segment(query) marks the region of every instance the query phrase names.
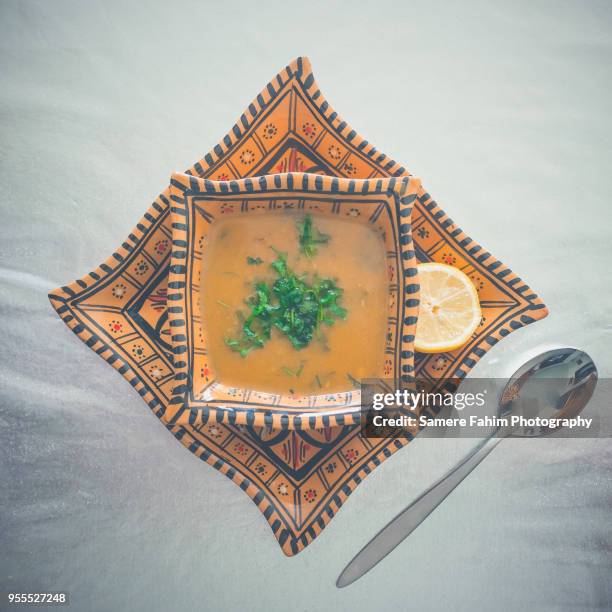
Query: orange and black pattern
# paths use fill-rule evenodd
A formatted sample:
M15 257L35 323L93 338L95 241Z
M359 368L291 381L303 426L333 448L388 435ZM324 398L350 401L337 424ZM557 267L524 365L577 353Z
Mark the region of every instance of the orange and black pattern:
M266 426L276 429L310 429L359 424L361 394L359 390L313 395L288 394L282 395L225 386L222 380L217 380L208 353L206 331L202 326L200 299L202 277L203 245L211 224L227 216L279 215L288 210L314 211L323 216L350 217L377 232L384 242L386 261L382 270L388 289L388 306L385 339L385 376L411 382L414 371L414 339L418 310L418 291L416 261L410 222L414 202L420 187L420 181L413 177L362 180L346 179L306 173L287 173L225 182L203 180L184 174L173 175L171 185L173 248L170 268L168 300L173 303L169 315L172 332L175 378L186 382L176 385L173 398L163 417L166 423L192 425L211 420L232 424Z
M199 425L165 425L188 449L240 485L260 508L286 554L296 554L315 538L365 476L409 440L368 440L360 437L356 424L317 428L310 431L280 430L210 422ZM174 304L168 300L168 281L172 234L169 186L155 201L122 245L98 268L79 280L50 292L50 301L62 319L80 338L126 378L160 419L170 404L176 384L169 319ZM407 171L357 134L328 104L316 83L308 60L300 57L280 72L256 97L225 137L186 173L211 180L226 181L283 172L308 172L352 179L368 179L409 176ZM514 330L546 316L546 306L524 282L458 228L421 187L414 205L412 229L417 260L444 262L462 269L474 282L480 295L483 318L471 341L459 350L439 355L415 355L416 372L419 377L464 377L489 348Z

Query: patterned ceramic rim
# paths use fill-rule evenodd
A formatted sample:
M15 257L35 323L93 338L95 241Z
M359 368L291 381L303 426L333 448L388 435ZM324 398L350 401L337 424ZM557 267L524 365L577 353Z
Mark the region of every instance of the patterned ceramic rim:
M421 182L412 177L364 180L346 179L303 173L287 173L227 182L207 181L183 174L174 174L171 184L173 243L168 296L176 381L175 394L164 416L166 423L193 424L205 423L210 419L220 422L243 425L266 426L276 429L309 429L359 423L361 391L350 389L340 393L312 395L281 395L224 386L215 376L214 365L210 363L199 305L203 252L201 244L210 224L229 215L277 215L288 209L310 211L340 218L350 215L376 230L385 239L386 267L380 272L387 276L389 301L385 344L381 347L387 360L393 363L393 378L407 382L412 380L414 369L413 343L418 311L418 291L416 261L410 226L413 204Z

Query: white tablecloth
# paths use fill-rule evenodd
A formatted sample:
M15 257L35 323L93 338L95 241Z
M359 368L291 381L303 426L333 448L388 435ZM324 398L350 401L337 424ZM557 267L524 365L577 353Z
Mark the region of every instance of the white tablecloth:
M1 189L0 304L0 591L67 590L78 611L257 610L612 610L612 448L609 440L509 440L504 442L402 546L362 580L344 591L334 588L336 576L358 547L467 450L455 441L418 440L368 476L317 540L296 558L285 558L260 512L239 488L184 449L159 423L128 383L70 333L48 305L46 292L93 269L120 243L174 171L184 169L214 145L271 76L298 54L309 55L325 97L367 138L418 175L452 218L527 281L547 301L552 316L514 334L496 346L478 367L481 374L503 373L527 351L546 344L572 344L586 349L595 359L602 377L612 374L611 185L610 181L612 6L606 2L293 2L175 2L6 0L0 4L0 182Z

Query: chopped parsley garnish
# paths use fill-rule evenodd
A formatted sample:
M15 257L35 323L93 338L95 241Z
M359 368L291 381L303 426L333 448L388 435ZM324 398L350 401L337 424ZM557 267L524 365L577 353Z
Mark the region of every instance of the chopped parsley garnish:
M326 244L330 241L330 236L320 232L317 228L313 226L313 219L311 214L307 213L303 220L299 220L296 224L299 234L299 242L302 253L309 257L316 255L317 251L317 245Z
M255 257L247 256L247 263L250 265L258 265L264 262L263 261L260 257Z
M281 369L287 376L294 377L300 377L301 374L304 367L305 362L301 362L300 366L297 369L293 370L286 366L282 366Z
M347 378L354 388L359 389L361 388L361 384L359 380L358 380L349 373L347 373Z
M343 291L333 279L314 277L310 283L305 275L298 276L288 267L286 254L276 251L277 257L270 266L278 277L271 283L259 281L254 286L254 294L246 301L251 309L250 314L237 313L242 327L242 332L239 338L225 338L226 345L232 350L240 353L244 358L251 350L262 348L269 339L273 328L277 330L291 342L295 349L299 350L308 346L322 325L332 326L336 319L346 319L347 311L337 302L341 299ZM302 370L301 366L295 375L299 376Z

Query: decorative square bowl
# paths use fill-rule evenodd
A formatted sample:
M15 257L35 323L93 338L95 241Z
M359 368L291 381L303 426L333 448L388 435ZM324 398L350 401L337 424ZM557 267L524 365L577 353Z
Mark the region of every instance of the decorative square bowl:
M227 385L216 373L207 340L209 333L202 319L201 292L206 290L203 262L206 256L209 232L215 223L240 216L283 215L293 211L346 219L369 226L381 236L385 252L385 266L380 272L386 275L387 311L383 362L385 376L406 382L412 379L414 370L413 342L418 310L418 292L416 260L410 224L413 205L420 187L420 181L413 177L364 180L343 179L308 173L289 173L225 182L204 180L183 174L174 174L171 183L173 246L170 268L168 302L177 385L170 405L163 418L169 424L201 425L209 420L238 425L265 426L277 429L315 429L359 422L361 391L355 388L339 392L310 395L290 393L278 394Z

